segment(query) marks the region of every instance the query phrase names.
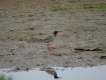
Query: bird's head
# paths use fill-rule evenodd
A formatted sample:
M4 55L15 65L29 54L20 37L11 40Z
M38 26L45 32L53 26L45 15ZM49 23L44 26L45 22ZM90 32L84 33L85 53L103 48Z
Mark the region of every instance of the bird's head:
M54 35L56 36L58 32L62 32L60 31L54 31Z
M56 76L58 75L54 75L54 78L57 79L61 79L63 78Z
M54 75L54 78L56 79L60 78L56 75Z

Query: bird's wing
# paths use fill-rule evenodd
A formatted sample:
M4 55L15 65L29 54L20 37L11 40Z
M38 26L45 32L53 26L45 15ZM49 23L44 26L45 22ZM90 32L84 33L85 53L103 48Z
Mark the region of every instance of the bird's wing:
M49 40L53 37L51 36L49 36L44 39L45 40Z
M45 72L47 72L49 74L55 76L53 75L57 76L57 74L55 70L53 69L46 69Z
M43 42L50 42L52 40L52 36L50 36L46 37L46 38L41 41Z

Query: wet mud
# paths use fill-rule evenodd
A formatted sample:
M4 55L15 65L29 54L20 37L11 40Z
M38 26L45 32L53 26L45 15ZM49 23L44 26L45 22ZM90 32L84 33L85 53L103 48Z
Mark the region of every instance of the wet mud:
M39 67L84 67L102 65L106 64L106 8L102 8L102 9L90 7L86 7L86 4L102 3L106 3L106 1L104 0L101 1L97 0L90 0L92 1L84 0L33 0L9 0L9 2L6 0L1 0L0 3L0 68L15 68L19 70L22 69L27 69ZM54 41L50 43L52 51L48 51L46 44L46 43L39 42L39 40L53 34L51 33L56 30L62 31L62 32L58 34Z

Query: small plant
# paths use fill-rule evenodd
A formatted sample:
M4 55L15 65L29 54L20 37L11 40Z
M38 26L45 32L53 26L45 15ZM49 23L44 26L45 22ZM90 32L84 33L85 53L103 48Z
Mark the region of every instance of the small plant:
M2 74L1 76L0 74L0 80L12 80L12 78L10 77L6 77L6 76Z

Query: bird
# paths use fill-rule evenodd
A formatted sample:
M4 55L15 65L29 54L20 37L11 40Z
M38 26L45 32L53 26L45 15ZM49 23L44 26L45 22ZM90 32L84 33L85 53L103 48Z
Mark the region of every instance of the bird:
M40 39L41 42L47 43L47 47L49 51L51 50L50 43L51 42L54 40L57 35L58 32L62 32L60 31L54 31L52 36L49 36L43 39Z
M51 68L44 68L40 70L43 71L44 71L53 76L54 76L55 79L61 79L61 77L58 77L56 72L55 69Z

